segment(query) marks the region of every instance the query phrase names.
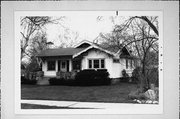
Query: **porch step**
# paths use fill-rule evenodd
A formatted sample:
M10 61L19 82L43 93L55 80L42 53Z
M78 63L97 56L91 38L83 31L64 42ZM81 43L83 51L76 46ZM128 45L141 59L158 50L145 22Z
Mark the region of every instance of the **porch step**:
M49 85L49 78L47 77L43 77L41 78L37 81L37 85Z

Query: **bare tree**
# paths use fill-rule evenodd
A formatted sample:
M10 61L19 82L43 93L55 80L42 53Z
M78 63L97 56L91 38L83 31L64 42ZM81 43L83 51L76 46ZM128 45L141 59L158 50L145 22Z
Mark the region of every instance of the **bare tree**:
M59 24L59 20L63 19L64 17L57 18L53 18L48 16L26 16L21 18L21 32L20 32L22 36L21 41L21 60L24 57L31 57L31 55L28 51L29 47L31 46L33 45L31 45L36 36L36 35L40 35L37 33L41 33L44 32L45 28L45 25L50 24L48 23Z
M35 36L31 39L31 43L29 43L28 48L27 47L26 52L29 54L28 59L28 63L25 64L26 68L26 71L32 71L36 69L39 69L40 67L40 63L42 63L38 60L37 56L40 51L44 50L49 48L49 44L50 45L54 44L51 42L47 42L46 33L44 32L37 32ZM22 63L24 63L23 61Z
M155 62L157 62L158 52L158 42L157 44L158 38L158 32L154 31L154 30L150 24L149 22L151 22L156 29L157 31L158 27L158 21L156 16L152 17L139 17L135 16L137 17L132 17L124 22L124 23L119 25L115 25L114 30L113 29L112 33L106 34L102 34L100 35L102 40L104 40L102 44L105 44L109 46L110 47L116 48L116 47L120 49L123 47L125 47L132 51L132 54L137 57L140 61L142 69L141 72L141 86L147 85L149 87L150 78L148 78L147 74L149 67L155 66L156 65L152 63ZM142 84L142 81L145 81L145 84ZM148 19L148 23L147 21L144 21ZM157 61L152 61L155 60Z
M126 29L130 26L133 21L137 19L141 20L147 23L149 26L154 32L157 36L159 35L158 26L158 21L157 20L158 16L154 16L153 18L155 19L152 21L152 17L146 16L133 16L131 17L125 21L121 30Z
M79 33L68 28L67 27L64 31L64 33L61 33L59 36L60 46L57 46L62 48L63 46L64 48L67 47L73 47L75 43L76 45L77 42L79 41L77 41L79 37Z
M134 24L132 23L130 27L132 28L132 39L125 45L127 45L131 44L131 48L134 48L133 53L138 57L141 62L142 72L143 79L141 79L147 81L145 82L148 88L149 88L150 84L150 78L148 77L148 73L151 68L157 66L158 58L157 60L158 54L158 45L157 40L158 42L158 38L157 34L153 34L151 31L151 27L145 22L141 20L138 23L137 20ZM153 24L153 20L156 18L151 17L151 21ZM142 83L141 86L143 85Z

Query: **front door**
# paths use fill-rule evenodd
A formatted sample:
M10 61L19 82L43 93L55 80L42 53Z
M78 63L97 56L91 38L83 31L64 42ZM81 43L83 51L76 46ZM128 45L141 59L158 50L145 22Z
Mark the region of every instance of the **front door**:
M61 63L61 71L63 72L67 72L67 61L66 60L62 60Z
M59 60L58 63L58 71L65 72L69 72L69 60Z

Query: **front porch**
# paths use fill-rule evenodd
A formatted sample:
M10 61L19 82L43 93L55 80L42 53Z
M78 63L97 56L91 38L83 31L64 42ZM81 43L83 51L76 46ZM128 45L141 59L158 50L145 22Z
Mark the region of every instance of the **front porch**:
M43 61L42 67L42 71L44 71L44 76L47 77L55 77L57 76L57 72L61 72L63 73L68 72L77 71L81 70L81 59L64 58L53 58L55 59L50 58L52 59L47 59Z

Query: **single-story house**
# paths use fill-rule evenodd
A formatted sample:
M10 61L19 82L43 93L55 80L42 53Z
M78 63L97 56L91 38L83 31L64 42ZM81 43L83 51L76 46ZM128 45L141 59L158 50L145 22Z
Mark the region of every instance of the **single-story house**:
M117 78L122 77L122 70L125 69L130 76L134 68L134 64L132 56L130 52L124 47L122 49L118 50L112 50L101 47L101 46L86 40L83 40L83 41L76 45L72 48L65 48L47 49L38 54L38 58L41 59L42 63L42 71L44 71L44 76L49 77L56 77L56 73L60 71L61 72L70 72L74 70L78 70L76 71L87 69L107 69L110 75L110 78Z

